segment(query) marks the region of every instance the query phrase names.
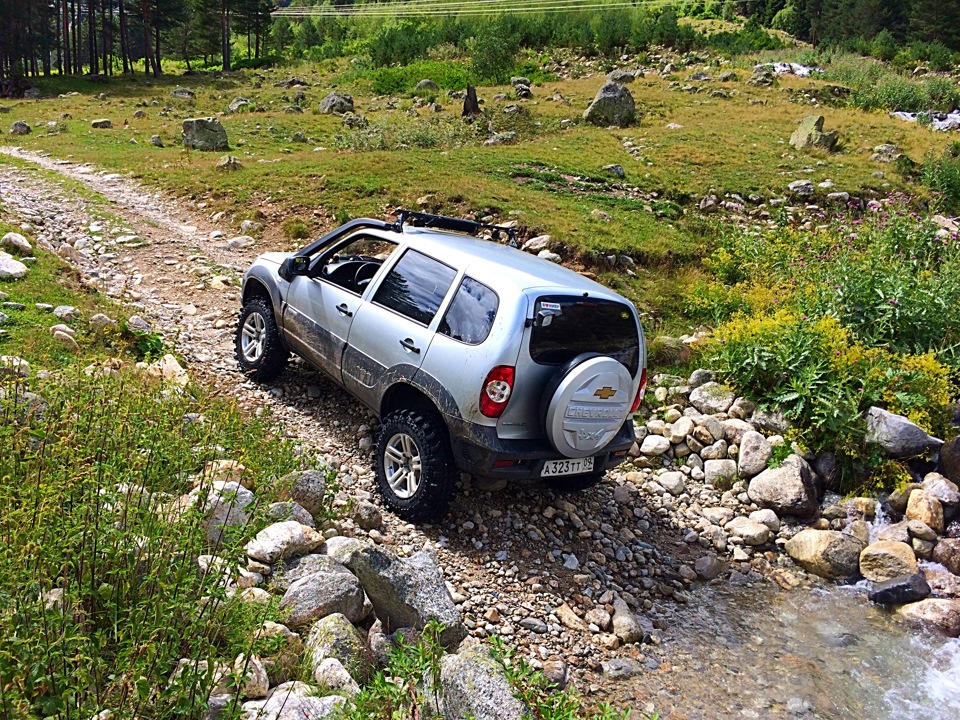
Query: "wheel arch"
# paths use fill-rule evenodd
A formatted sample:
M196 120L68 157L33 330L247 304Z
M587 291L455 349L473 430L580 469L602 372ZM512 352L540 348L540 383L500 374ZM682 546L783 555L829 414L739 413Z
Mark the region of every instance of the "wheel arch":
M400 381L391 385L383 395L380 402L379 413L381 419L399 409L414 409L427 410L440 418L442 414L436 403L422 390L406 382Z

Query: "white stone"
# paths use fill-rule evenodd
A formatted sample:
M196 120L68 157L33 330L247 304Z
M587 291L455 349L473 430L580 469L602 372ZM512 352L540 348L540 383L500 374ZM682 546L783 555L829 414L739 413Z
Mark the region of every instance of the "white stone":
M28 253L32 251L32 247L28 240L20 233L11 232L4 235L0 241L0 246L4 246L9 247L23 253Z
M729 534L742 538L747 545L761 545L767 542L770 537L770 530L766 525L747 517L740 517L735 518L726 524L725 529Z
M324 542L323 536L313 529L294 521L286 521L271 525L258 533L256 537L247 544L245 549L248 556L256 560L271 564L278 560L308 553L321 546Z
M659 435L648 435L644 440L640 448L641 454L653 456L657 456L662 455L670 449L671 442L666 438Z

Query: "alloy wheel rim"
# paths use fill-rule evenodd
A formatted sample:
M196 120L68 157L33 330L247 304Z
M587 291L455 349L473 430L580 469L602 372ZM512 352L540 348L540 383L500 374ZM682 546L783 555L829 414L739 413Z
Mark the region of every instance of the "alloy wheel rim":
M252 363L259 361L263 354L266 337L265 321L261 314L255 312L250 314L245 320L241 330L241 352L246 361Z
M422 478L422 461L420 451L413 437L405 433L396 433L390 439L386 446L384 453L384 468L387 483L393 493L400 499L408 499L416 493L420 486Z

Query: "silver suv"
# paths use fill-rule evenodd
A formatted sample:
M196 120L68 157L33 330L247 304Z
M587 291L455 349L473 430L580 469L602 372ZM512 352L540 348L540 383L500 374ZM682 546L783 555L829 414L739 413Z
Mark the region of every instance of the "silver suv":
M645 349L641 327L631 302L575 272L517 250L513 230L452 218L400 210L397 222L360 219L345 224L295 253L266 253L258 258L244 276L241 311L236 334L236 355L243 372L256 381L267 382L282 372L290 352L296 353L348 390L382 420L375 456L378 486L388 507L407 520L423 520L444 511L457 481L456 468L480 476L514 479L538 477L570 490L590 486L623 459L634 441L631 417L640 403L646 382ZM476 236L482 233L507 241L509 246Z

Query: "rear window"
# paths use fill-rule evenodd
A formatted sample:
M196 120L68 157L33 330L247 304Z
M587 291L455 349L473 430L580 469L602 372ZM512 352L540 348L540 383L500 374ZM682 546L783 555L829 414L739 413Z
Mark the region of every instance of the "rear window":
M583 353L597 353L613 357L626 366L632 375L636 374L639 364L639 337L631 309L622 303L607 300L564 296L544 296L537 299L533 317L538 318L541 312L553 315L547 322L536 321L532 329L529 351L532 359L539 364L562 364Z
M473 345L482 343L490 333L499 304L499 299L495 292L485 285L469 277L464 277L438 329L439 333L465 343Z
M377 291L374 302L397 312L424 325L429 325L447 293L456 275L456 270L414 250L408 250L386 277Z

